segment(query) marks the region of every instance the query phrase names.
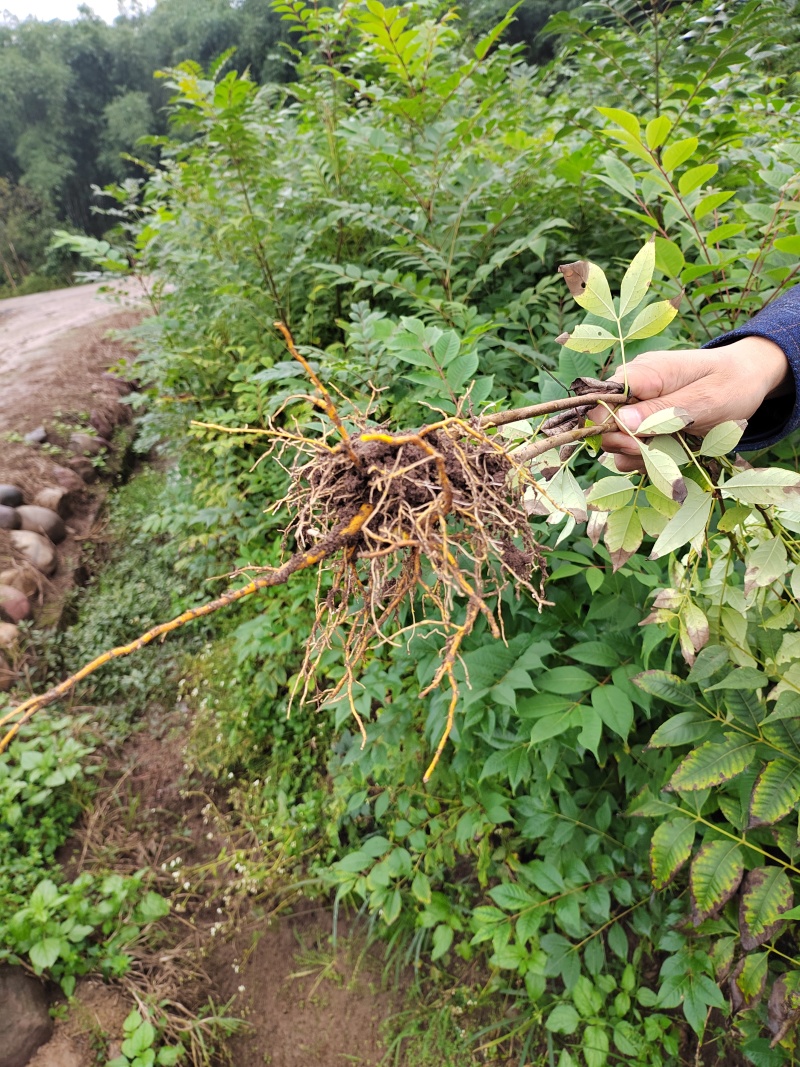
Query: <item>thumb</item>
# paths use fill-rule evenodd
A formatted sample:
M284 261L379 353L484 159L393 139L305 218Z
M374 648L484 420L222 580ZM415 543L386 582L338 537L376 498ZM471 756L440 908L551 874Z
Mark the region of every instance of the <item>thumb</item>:
M617 421L631 431L636 431L645 419L657 412L673 406L673 398L659 398L623 406L616 413Z

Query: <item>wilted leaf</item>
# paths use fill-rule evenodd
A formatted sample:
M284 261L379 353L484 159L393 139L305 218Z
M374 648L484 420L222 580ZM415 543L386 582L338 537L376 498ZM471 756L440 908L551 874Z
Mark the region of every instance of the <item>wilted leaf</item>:
M752 468L733 475L721 488L722 495L739 501L746 504L766 506L777 505L787 507L796 502L796 498L800 492L800 475L787 470L776 468Z
M751 797L748 829L776 822L790 812L800 798L800 764L792 760L780 758L766 764L756 780Z
M741 850L737 844L728 840L718 840L705 843L698 852L693 861L690 874L690 887L693 921L697 926L705 919L719 911L722 907L735 893L742 879L744 866Z
M636 509L632 507L626 507L609 514L605 532L605 544L611 557L612 569L617 572L639 548L643 538L643 530Z
M650 285L655 267L655 242L651 239L640 249L631 262L623 278L620 289L620 307L619 314L621 318L636 308L644 298Z
M697 652L707 644L709 639L709 626L707 618L701 609L695 603L688 603L681 612L681 624L691 645L693 652Z
M766 952L749 955L740 960L731 974L730 983L731 1002L734 1013L751 1009L760 1001L764 991L768 974L768 966L769 954Z
M587 310L611 321L616 321L616 313L609 285L605 275L600 267L588 261L583 260L559 266L558 270L564 277L570 292L578 304Z
M713 428L704 438L699 451L701 455L712 457L724 456L733 450L739 442L747 425L747 420L733 420L721 423Z
M784 576L787 568L787 554L784 541L778 537L773 537L758 545L753 551L749 552L746 558L745 589L746 596L754 588L767 587Z
M791 909L794 901L793 892L788 876L781 867L772 866L753 869L748 873L741 891L739 913L739 930L743 949L749 952L771 939L781 927L783 913Z
M636 317L630 326L625 337L626 341L648 338L662 332L673 319L677 313L677 309L670 300L656 302L645 307Z
M547 494L551 501L574 517L577 522L586 522L588 518L585 499L583 491L569 468L565 466L560 468L557 474L547 482L546 489Z
M640 445L642 456L648 476L656 488L666 496L679 503L685 502L688 492L686 483L677 465L671 457L661 450L652 448L642 441Z
M652 884L658 891L667 885L690 856L695 836L696 826L693 820L681 816L664 821L655 829L651 842L650 855Z
M608 512L604 511L593 511L589 516L586 532L593 546L596 547L599 543L605 531L608 518Z
M680 791L696 791L718 785L735 777L748 767L756 751L756 746L744 739L741 734L728 734L724 742L706 742L684 759L671 777L668 788Z

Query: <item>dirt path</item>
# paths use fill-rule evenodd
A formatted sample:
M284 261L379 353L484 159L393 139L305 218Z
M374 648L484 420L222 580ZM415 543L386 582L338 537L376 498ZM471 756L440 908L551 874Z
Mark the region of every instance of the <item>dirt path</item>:
M141 315L142 299L134 282L126 287L119 286L115 297L100 294L101 283L0 300L0 431L15 430L25 433L59 410L81 407L81 402L90 403L90 385L108 364L108 353L99 345L110 328L128 326Z

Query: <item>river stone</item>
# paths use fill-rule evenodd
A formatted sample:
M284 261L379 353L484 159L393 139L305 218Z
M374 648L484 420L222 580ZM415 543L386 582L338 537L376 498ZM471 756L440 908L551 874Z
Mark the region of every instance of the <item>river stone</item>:
M10 535L13 546L24 555L29 562L38 570L48 576L55 572L57 564L57 558L55 550L50 541L39 533L27 530L12 531Z
M87 484L93 483L97 478L97 471L89 459L83 456L76 456L71 458L67 462L68 466Z
M0 1067L25 1067L38 1048L50 1040L54 1025L49 1013L48 999L42 983L26 973L21 967L4 966L0 967L0 1051Z
M23 496L22 492L18 487L13 485L0 483L0 505L2 505L14 508L23 503Z
M0 585L12 586L30 599L40 594L41 581L36 570L28 564L23 564L0 572Z
M77 453L81 455L87 455L96 456L109 448L109 442L101 437L83 433L75 433L70 436L69 443L71 448Z
M40 426L35 429L24 436L24 439L27 444L34 445L41 445L47 441L47 430L42 426Z
M63 488L48 487L40 490L35 496L33 502L36 506L50 510L56 513L60 518L65 519L71 515L71 493Z
M85 488L85 482L76 471L67 467L56 465L51 470L51 478L58 483L58 486L69 492L79 492Z
M12 686L16 679L16 675L3 655L0 653L0 692L7 692ZM0 1007L4 1008L0 1015L0 1042L2 1042L5 1032L3 1024L6 1005L4 1001L0 999ZM0 1066L5 1062L2 1057L2 1051L0 1051ZM3 994L2 987L0 987L0 998L2 998ZM23 1060L21 1064L26 1064L28 1060Z
M21 523L22 530L32 531L43 534L55 544L61 543L66 537L66 528L63 521L56 512L48 508L34 505L22 505L17 510Z
M13 650L18 641L19 635L18 629L13 623L0 622L0 649Z
M0 617L11 623L15 624L30 617L31 609L28 598L19 590L12 586L0 585Z
M18 514L14 508L0 504L0 530L9 530L18 529L20 525L20 519Z

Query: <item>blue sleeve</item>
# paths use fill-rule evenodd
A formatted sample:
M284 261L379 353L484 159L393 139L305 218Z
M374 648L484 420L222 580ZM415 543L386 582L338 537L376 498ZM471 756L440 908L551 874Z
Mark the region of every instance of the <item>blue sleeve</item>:
M794 378L794 391L784 396L766 400L751 419L738 448L744 450L756 450L775 444L800 426L800 284L778 297L745 324L705 344L703 348L718 348L749 336L758 336L774 342L785 352Z

